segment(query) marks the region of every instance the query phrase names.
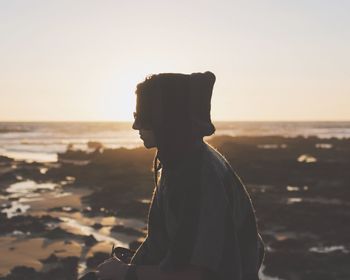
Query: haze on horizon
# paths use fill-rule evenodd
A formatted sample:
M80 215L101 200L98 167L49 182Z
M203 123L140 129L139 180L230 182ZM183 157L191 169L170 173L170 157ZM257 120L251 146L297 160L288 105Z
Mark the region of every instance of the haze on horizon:
M182 0L175 1L153 0L146 1L38 0L0 1L0 121L94 121L100 120L131 121L135 105L135 87L147 74L165 72L201 72L209 70L216 74L217 79L212 100L212 120L298 121L303 120L350 120L350 16L350 1L302 0L291 1L261 0L236 1L228 0L211 1L201 0L188 1Z

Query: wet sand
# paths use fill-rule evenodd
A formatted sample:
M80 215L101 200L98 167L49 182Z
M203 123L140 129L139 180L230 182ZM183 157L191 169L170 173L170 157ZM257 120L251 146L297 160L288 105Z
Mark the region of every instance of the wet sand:
M24 235L19 237L2 237L0 240L0 250L2 258L1 259L0 274L4 275L8 273L9 269L14 267L20 264L21 265L34 268L40 271L43 267L43 263L39 260L47 259L52 253L60 257L74 256L79 257L81 253L81 247L78 243L73 241L68 243L64 241L49 241L44 238L31 238Z
M0 276L6 276L15 266L23 266L33 268L38 271L47 270L47 265L42 261L54 256L61 260L69 256L78 258L77 268L81 274L86 270L86 261L97 253L109 253L113 244L119 246L128 247L130 242L135 241L135 235L131 235L124 232L110 231L117 225L127 227L140 227L140 235L144 235L145 222L139 219L132 219L118 218L114 216L95 215L88 205L82 201L83 197L92 193L92 189L74 186L74 177L65 176L63 180L57 180L50 178L37 178L35 182L32 177L37 175L37 169L43 177L50 167L43 167L46 163L36 164L29 164L22 162L15 162L3 159L1 163L1 174L5 176L1 183L1 194L0 201L1 207L0 244L0 256L7 256L0 259ZM25 168L25 175L21 173L21 169L6 167L5 163Z
M56 163L17 161L0 156L0 273L4 279L20 279L20 275L34 275L39 279L44 279L51 270L50 279L76 279L78 273L94 268L98 262L108 257L112 243L120 246L136 248L145 235L148 209L153 190L152 163L154 151L143 148L129 149L98 149L91 153L71 150L59 155ZM216 136L207 141L222 152L245 183L252 197L258 221L259 228L267 247L262 279L350 279L350 226L348 222L350 217L350 174L348 170L350 163L350 140L346 139L307 137L240 137Z

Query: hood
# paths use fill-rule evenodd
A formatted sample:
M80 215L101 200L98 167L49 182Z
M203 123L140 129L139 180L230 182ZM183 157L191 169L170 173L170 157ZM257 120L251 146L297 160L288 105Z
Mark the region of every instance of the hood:
M151 129L155 131L166 131L169 137L176 137L180 134L187 134L196 137L200 137L212 135L215 131L214 125L212 124L210 112L211 108L211 100L213 88L216 78L212 72L207 72L203 73L182 74L178 73L164 73L152 75L137 86L136 93L137 99L136 103L135 124L145 129Z

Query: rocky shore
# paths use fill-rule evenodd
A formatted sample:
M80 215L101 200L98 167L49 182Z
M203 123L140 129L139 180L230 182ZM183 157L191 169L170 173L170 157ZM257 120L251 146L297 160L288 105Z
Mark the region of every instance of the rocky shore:
M58 156L58 161L54 163L21 162L0 155L0 279L47 279L49 274L51 279L77 279L78 274L90 269L94 269L99 262L109 256L112 245L136 248L145 235L148 209L153 190L152 163L155 151L143 148L127 149L107 149L95 142L92 152L69 149ZM267 252L261 279L319 280L350 279L350 171L350 139L303 137L286 138L278 136L256 137L239 137L217 136L206 140L224 154L247 187L255 207L260 231L267 246Z

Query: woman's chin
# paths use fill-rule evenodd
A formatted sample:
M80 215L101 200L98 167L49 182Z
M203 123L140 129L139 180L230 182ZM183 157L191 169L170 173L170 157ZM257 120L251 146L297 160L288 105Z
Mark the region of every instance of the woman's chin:
M144 143L143 143L146 149L147 148L148 149L153 148L156 146L151 143L147 143L149 142L144 141Z

